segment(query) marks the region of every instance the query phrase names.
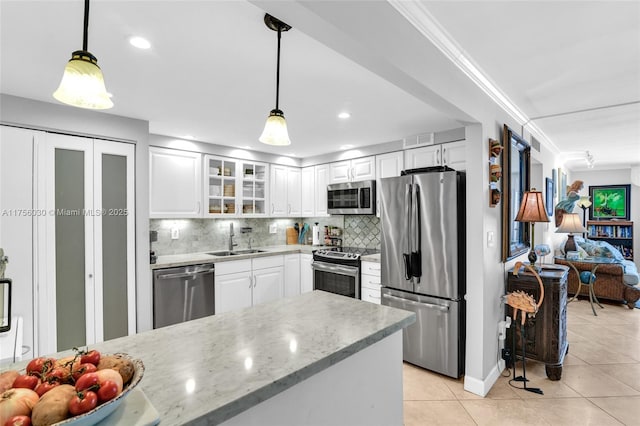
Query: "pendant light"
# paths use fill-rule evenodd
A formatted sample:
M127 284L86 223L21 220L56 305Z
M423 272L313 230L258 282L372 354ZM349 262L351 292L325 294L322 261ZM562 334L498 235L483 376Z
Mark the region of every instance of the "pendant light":
M289 25L268 14L265 14L264 21L268 28L277 32L277 60L276 83L276 102L275 109L271 110L263 131L259 139L260 142L270 145L285 146L291 144L288 134L285 118L283 113L279 108L279 84L280 62L280 48L281 32L291 29Z
M74 51L71 58L66 65L61 82L57 90L53 94L54 98L63 103L78 107L90 109L108 109L113 107L113 103L107 93L102 72L98 66L96 57L87 51L88 28L89 12L89 0L85 0L83 42L82 50Z

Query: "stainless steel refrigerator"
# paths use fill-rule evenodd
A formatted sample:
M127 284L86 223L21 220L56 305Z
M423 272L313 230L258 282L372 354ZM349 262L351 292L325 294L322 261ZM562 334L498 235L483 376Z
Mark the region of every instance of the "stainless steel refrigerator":
M459 377L464 373L466 264L465 227L465 174L446 167L406 170L402 176L381 179L381 260L382 304L416 312L417 321L403 330L403 355L405 361L451 377Z

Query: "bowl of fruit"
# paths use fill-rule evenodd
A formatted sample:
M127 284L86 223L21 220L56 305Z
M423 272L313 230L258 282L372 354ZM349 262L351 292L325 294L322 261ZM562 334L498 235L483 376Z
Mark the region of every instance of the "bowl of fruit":
M95 350L85 351L76 350L76 354L66 358L39 357L31 360L24 371L10 370L0 373L0 426L48 426L52 425L79 426L96 424L116 410L132 390L138 385L144 374L144 366L141 360L133 358L126 353L102 354Z

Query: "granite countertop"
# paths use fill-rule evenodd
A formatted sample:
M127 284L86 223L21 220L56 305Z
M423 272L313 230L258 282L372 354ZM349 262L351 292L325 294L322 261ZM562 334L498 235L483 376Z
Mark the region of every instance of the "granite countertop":
M374 254L361 256L361 261L365 261L372 262L380 263L381 261L380 257L380 253L378 253Z
M146 395L160 415L161 424L167 426L191 423L214 424L224 421L293 386L416 321L414 313L361 301L320 291L315 291L236 311L224 313L112 340L90 346L104 353L123 352L142 360L145 366L144 376L138 386ZM70 352L56 354L62 356Z
M285 245L261 247L254 247L262 252L247 254L241 254L229 256L214 256L206 252L166 255L158 256L156 263L150 265L151 270L163 268L176 267L204 263L215 263L253 258L260 257L298 253L304 253L311 254L313 250L321 247L294 244L292 245ZM222 250L209 250L212 252L220 251Z
M215 263L269 256L299 253L311 254L313 250L330 247L328 246L316 246L293 244L291 245L284 245L261 247L255 247L261 252L248 254L241 254L229 256L216 256L212 255L207 252L192 253L158 256L156 263L149 266L152 270L157 269L190 265L204 263ZM361 256L361 261L380 262L380 253L370 255ZM210 250L213 252L222 250Z

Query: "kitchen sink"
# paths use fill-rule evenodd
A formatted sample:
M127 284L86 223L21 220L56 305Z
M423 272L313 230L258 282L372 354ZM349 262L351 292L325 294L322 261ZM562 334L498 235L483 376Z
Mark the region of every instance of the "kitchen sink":
M260 253L264 252L264 250L252 249L242 249L244 250L225 251L209 252L205 254L207 254L215 256L225 256L240 255L247 254Z
M264 250L252 249L244 249L242 250L235 250L230 253L238 255L244 254L248 254L259 253L265 252Z
M205 254L207 254L215 256L228 256L237 254L235 252L227 251L218 251L216 252L209 252Z

